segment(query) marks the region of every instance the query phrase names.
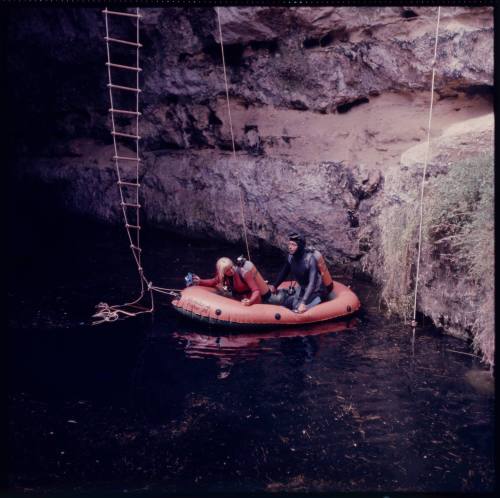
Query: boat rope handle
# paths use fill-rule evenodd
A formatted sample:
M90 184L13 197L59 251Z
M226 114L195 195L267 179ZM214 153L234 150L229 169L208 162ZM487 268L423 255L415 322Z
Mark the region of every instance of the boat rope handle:
M235 161L236 159L235 142L234 137L231 113L226 68L224 50L222 31L220 16L219 7L216 7L220 40L222 59L225 86L227 105L229 122L232 144L233 157ZM248 241L243 199L241 176L238 168L237 170L238 171L239 197L240 209L243 232L248 258L249 262L251 260Z
M427 143L425 151L424 166L422 176L420 195L420 215L419 226L418 249L414 295L413 319L411 325L414 329L417 325L416 320L417 301L419 278L421 254L422 236L423 212L424 188L430 148L430 137L432 117L434 96L435 72L437 57L438 36L440 20L440 11L441 7L438 7L434 49L434 56L432 62L431 96L430 101L427 135Z

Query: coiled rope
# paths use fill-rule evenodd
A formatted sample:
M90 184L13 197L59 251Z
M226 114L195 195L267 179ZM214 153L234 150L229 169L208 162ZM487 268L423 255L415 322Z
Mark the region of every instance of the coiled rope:
M430 101L427 136L427 143L425 153L420 194L420 215L419 226L418 249L416 274L414 296L413 319L411 323L411 327L415 328L417 324L416 320L418 288L420 269L422 234L423 214L425 181L430 148L430 137L432 118L434 95L435 69L437 58L437 54L438 36L440 20L440 11L441 7L438 7L434 49L434 56L432 62L431 96Z
M235 144L232 121L230 105L225 58L222 31L219 7L216 7L221 48L224 78L229 122L232 144L233 157L236 162L236 157ZM251 260L248 241L243 199L241 177L238 169L239 198L241 218L241 223L242 223L244 239L247 252L248 260Z

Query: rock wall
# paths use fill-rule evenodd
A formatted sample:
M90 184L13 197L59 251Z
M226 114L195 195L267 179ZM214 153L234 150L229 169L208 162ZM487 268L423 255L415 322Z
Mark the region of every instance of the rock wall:
M494 364L494 281L493 202L493 143L494 115L489 114L450 125L440 136L431 140L423 199L423 214L422 245L417 306L419 310L448 332L462 338L472 338L476 351L481 351L488 363ZM388 167L384 176L384 194L381 200L383 215L376 220L379 228L378 246L381 250L368 254L364 262L376 280L383 282L382 296L389 307L399 311L404 310L408 316L412 314L416 273L421 186L426 150L425 144L419 144L402 154L400 164Z
M141 22L142 60L141 128L143 167L141 175L144 216L149 222L238 241L242 239L238 188L242 188L247 226L253 248L262 244L283 245L287 231L298 228L325 253L330 263L349 265L368 273L381 283L387 280L381 236L386 213L396 197L419 188L418 181L426 138L437 8L431 7L323 7L319 8L235 7L220 9L236 154L232 155L216 10L209 8L144 8ZM115 223L120 221L108 121L103 17L99 9L48 9L10 8L8 18L8 88L12 121L10 140L17 176L33 175L48 182L58 182L66 206ZM442 7L441 11L432 133L432 171L451 168L456 160L493 147L487 133L492 133L493 63L493 13L491 8ZM443 297L443 290L431 287L419 301L419 309L439 324L444 310L459 317L459 308ZM127 19L112 22L110 35L130 39L135 35ZM127 63L130 59L125 51L115 51L116 62ZM434 271L424 253L424 274ZM481 132L464 123L480 123Z

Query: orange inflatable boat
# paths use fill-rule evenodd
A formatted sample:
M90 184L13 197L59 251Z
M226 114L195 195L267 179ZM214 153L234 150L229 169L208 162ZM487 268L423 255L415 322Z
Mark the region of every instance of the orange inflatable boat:
M360 302L358 298L350 288L340 283L334 281L334 299L319 304L301 314L296 313L282 306L266 304L255 304L251 306L245 306L237 300L222 296L214 288L198 286L192 286L182 290L180 298L172 302L175 309L186 316L206 323L226 326L234 328L256 328L310 324L347 316L352 314L360 308ZM288 288L292 282L281 283L280 288Z

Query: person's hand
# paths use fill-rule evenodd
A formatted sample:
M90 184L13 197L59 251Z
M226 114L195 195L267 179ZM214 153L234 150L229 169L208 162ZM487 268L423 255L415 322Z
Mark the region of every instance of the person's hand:
M277 290L275 286L273 285L269 285L269 288L272 294L276 294Z
M304 303L300 303L296 311L300 314L305 312L306 310L307 312L307 307Z
M242 302L244 306L250 306L251 304L249 299L245 298L240 302Z
M193 285L199 285L200 279L200 277L196 275L193 275L192 282L193 280Z

